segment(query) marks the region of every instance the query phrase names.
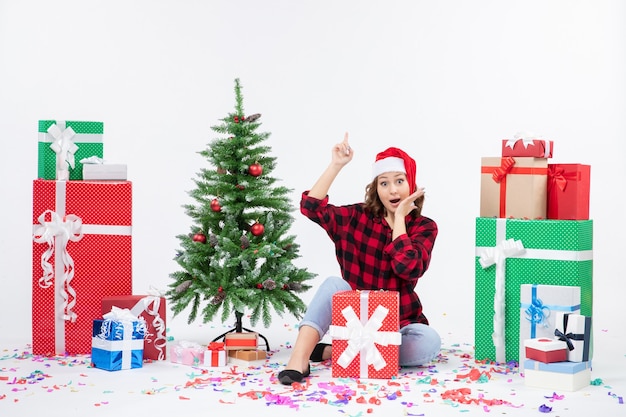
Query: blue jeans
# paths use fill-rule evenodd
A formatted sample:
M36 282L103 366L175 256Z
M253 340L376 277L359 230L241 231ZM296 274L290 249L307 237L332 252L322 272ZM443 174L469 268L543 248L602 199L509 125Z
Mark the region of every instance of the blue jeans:
M399 365L405 367L426 365L438 356L441 348L441 339L439 335L434 329L427 325L419 323L411 323L400 329L402 337L399 356ZM321 339L325 336L331 324L332 314L332 295L339 291L351 290L350 285L341 278L332 276L327 278L318 289L308 307L300 326L309 326L317 330Z

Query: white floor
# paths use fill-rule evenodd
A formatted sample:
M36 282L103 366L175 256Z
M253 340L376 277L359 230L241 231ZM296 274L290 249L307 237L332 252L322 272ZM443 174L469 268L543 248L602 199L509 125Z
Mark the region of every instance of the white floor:
M0 417L32 416L105 416L226 415L230 413L267 416L296 415L304 416L325 414L343 416L441 416L456 415L469 416L486 415L526 416L539 413L542 405L551 407L550 416L626 416L626 354L626 337L615 329L598 329L596 333L592 380L595 384L573 392L556 391L525 386L523 377L514 369L474 363L471 337L466 334L443 334L444 348L440 357L431 367L405 369L396 380L363 380L359 381L332 379L330 363L314 364L307 384L291 388L279 384L274 377L287 361L295 335L295 321L275 323L269 328L258 330L269 339L271 356L265 361L245 362L231 359L226 367L205 369L175 364L168 361L146 363L139 369L110 372L89 367L89 356L54 358L32 357L26 341L4 339L0 348ZM190 326L173 321L167 332L173 343L178 340L188 340L206 343L226 329L212 326ZM472 369L483 377L476 380L469 376Z

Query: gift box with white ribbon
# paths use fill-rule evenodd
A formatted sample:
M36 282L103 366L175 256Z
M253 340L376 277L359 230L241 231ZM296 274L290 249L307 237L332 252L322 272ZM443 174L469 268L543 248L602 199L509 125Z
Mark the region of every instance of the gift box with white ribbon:
M101 301L104 296L132 295L132 184L126 181L118 182L102 182L33 180L32 323L33 353L46 355L63 354L88 354L91 350L92 321L102 317Z
M332 322L329 332L332 339L332 377L346 377L380 379L390 379L397 376L399 368L399 347L401 343L401 335L399 331L399 294L395 291L343 291L333 295L332 304Z
M145 332L145 324L143 320L136 317L127 309L119 309L114 307L110 312L104 315L102 319L97 319L93 321L92 341L91 360L93 367L110 371L115 371L143 367L143 352Z
M38 178L52 180L83 180L82 159L92 157L103 157L103 122L85 121L39 120L38 125Z
M165 360L167 353L166 345L167 341L166 336L166 298L156 291L152 294L140 295L131 295L109 296L103 297L101 303L101 309L103 313L110 311L114 306L120 308L127 308L135 315L145 320L146 326L146 335L143 353L143 358L153 360Z

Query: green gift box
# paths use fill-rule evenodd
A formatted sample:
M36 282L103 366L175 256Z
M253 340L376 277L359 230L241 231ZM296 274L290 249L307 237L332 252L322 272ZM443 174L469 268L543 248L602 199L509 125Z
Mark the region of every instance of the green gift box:
M476 222L475 283L475 359L502 362L519 361L520 309L520 290L522 284L577 286L581 289L580 315L592 316L593 232L593 220L531 220L477 217Z
M39 120L38 125L38 178L52 180L59 179L82 180L82 159L96 156L103 159L103 123L92 121L73 121ZM57 170L69 170L69 178L57 178ZM60 163L65 166L57 167L58 152L63 154ZM67 162L69 159L74 166Z

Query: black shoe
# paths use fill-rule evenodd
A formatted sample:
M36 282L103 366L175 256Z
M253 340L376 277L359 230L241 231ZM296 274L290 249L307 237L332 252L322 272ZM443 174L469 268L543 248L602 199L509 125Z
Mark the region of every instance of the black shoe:
M323 359L323 355L324 351L327 346L331 346L331 344L323 343L318 343L315 347L313 351L310 356L310 360L313 362L321 362L325 359Z
M294 370L283 370L279 372L278 377L279 381L284 385L292 385L292 383L297 382L297 383L302 382L304 378L310 376L310 367L309 365L304 373Z

